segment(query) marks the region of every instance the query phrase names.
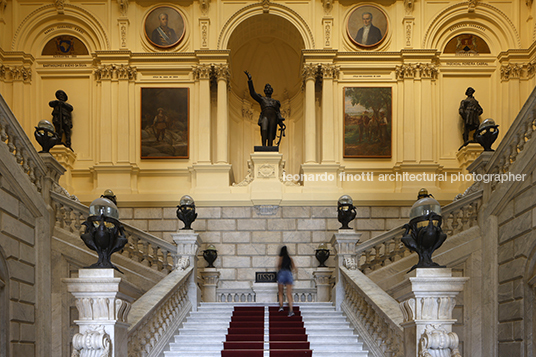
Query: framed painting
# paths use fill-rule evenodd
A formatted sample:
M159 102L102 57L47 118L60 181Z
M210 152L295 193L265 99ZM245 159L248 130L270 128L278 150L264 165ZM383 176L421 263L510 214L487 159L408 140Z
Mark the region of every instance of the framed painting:
M379 7L372 5L362 5L353 10L348 18L347 29L347 34L352 42L357 45L364 48L373 47L381 43L386 37L389 27L388 18L384 11Z
M392 87L344 87L344 146L343 150L345 158L391 158L392 128Z
M185 26L183 17L177 10L169 6L159 6L151 11L145 19L144 26L145 35L148 41L153 45L160 48L169 48L178 44L183 38L185 31Z
M189 88L141 88L141 159L163 158L180 159L189 157Z

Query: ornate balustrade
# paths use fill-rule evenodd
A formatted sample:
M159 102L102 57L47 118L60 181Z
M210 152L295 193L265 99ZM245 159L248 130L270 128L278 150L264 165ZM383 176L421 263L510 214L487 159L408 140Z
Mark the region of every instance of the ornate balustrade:
M405 231L402 225L387 232L367 241L362 244L357 246L356 251L360 270L366 274L390 264L407 256L413 253L400 241ZM458 200L443 207L442 212L443 222L442 227L444 232L449 236L455 235L476 225L477 223L478 210L481 204L482 198L482 190L468 195Z
M129 319L130 326L128 330L128 357L155 357L160 355L185 318L192 308L188 293L189 279L194 267L189 267L184 270L177 269L173 271L135 302L133 303Z
M174 263L174 259L177 249L175 245L151 235L127 224L123 224L125 232L128 242L121 254L126 257L143 265L150 267L155 270L169 272L173 269ZM55 212L55 224L56 228L65 230L76 235L81 235L83 229L82 224L86 219L88 215L88 207L65 196L55 192L51 192L51 204Z
M1 95L0 97L0 140L14 157L21 168L29 177L31 182L36 188L38 192L41 192L43 185L43 180L47 172L45 165L24 131L6 103Z
M255 292L251 289L217 289L217 302L227 302L231 303L242 302L256 302L256 296ZM293 300L296 302L317 302L317 290L314 288L293 288ZM278 290L274 289L274 299L276 299ZM285 297L286 300L286 294Z
M372 356L377 357L403 357L404 353L404 343L403 330L400 324L404 321L402 312L397 301L390 296L367 277L360 270L350 270L342 266L340 267L344 293L344 299L340 307L344 311L350 322L354 327L370 349Z
M514 121L508 130L487 166L487 174L501 174L508 173L512 165L531 139L536 128L536 87L525 103ZM496 188L500 181L494 180L490 184L493 192Z

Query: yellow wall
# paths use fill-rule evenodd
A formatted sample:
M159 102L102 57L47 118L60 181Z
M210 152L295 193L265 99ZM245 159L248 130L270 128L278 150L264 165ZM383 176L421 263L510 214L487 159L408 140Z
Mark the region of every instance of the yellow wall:
M358 174L363 172L455 174L462 171L477 154L473 151L459 155L462 129L458 108L468 85L476 89L475 96L485 110L482 119L492 117L500 126L502 137L534 86L534 7L517 0L472 2L388 0L357 4L351 1L279 1L262 3L206 0L192 2L164 3L130 2L122 7L115 1L95 3L72 1L60 5L28 1L0 2L0 64L5 71L0 76L0 91L33 141L33 128L40 119L51 119L49 103L60 88L66 92L73 107L73 155L61 147L53 149L57 158L69 168L62 184L86 203L110 187L124 205L157 206L175 205L183 194L193 194L198 205L248 205L255 194L255 185L233 186L246 178L252 147L260 144L257 122L260 106L248 96L244 70L250 70L258 93L262 93L264 83L271 82L287 116L287 137L283 138L280 150L286 163L285 172L292 174L320 172ZM392 87L392 157L383 159L365 158L343 158L343 115L344 87ZM141 159L141 87L184 87L190 90L189 115L189 159ZM282 196L281 205L313 205L332 204L342 193L353 195L355 202L399 205L413 201L419 188L425 186L441 201L450 200L469 185L457 182L371 182L307 182L297 186L282 184L273 186L274 194ZM346 24L352 11L360 5L376 5L384 11L389 21L389 31L381 45L368 49L358 47L347 37ZM184 17L186 34L178 45L169 49L157 49L144 37L143 24L148 12L161 5L173 7ZM227 98L227 135L222 138L217 105L218 90L215 79L211 89L194 66L220 66L229 67ZM65 58L40 55L43 45L58 35L74 35L87 45L90 55ZM492 53L468 56L441 53L447 41L462 33L476 34L486 41ZM314 100L308 104L302 68L308 64L327 68L334 64L339 73L315 89ZM101 73L112 66L136 71L123 77L118 70L109 78ZM17 77L14 71L17 67L31 71L31 77ZM227 147L228 157L221 162L222 147ZM417 66L430 69L430 73L411 70ZM305 133L313 129L314 138Z

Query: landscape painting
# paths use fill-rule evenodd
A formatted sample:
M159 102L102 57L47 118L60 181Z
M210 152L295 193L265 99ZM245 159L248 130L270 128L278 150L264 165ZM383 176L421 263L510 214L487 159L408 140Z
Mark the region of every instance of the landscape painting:
M344 157L349 158L391 158L392 134L392 87L345 87L344 92Z
M141 88L141 159L166 158L188 158L189 152L189 88Z

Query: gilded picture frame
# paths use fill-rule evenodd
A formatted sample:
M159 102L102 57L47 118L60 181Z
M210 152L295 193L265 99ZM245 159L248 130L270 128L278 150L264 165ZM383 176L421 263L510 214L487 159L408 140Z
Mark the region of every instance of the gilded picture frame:
M189 156L189 88L141 88L141 159L187 159Z
M392 154L392 87L344 87L344 106L343 110L344 116L343 120L344 128L343 152L345 158L390 158Z
M184 36L185 32L185 25L184 18L178 10L169 6L159 6L149 12L144 21L144 30L147 40L155 47L164 49L173 47L180 43Z
M371 48L376 46L383 42L385 39L389 30L389 23L387 15L380 7L372 5L362 5L355 8L349 15L346 28L349 39L356 45L363 48Z

